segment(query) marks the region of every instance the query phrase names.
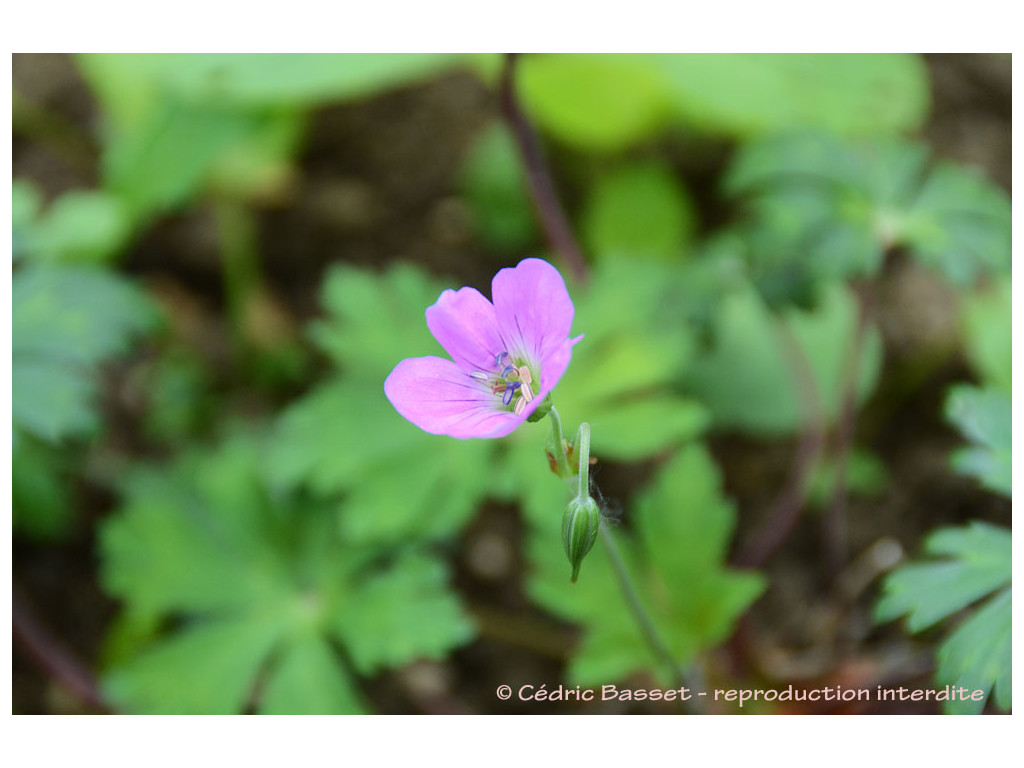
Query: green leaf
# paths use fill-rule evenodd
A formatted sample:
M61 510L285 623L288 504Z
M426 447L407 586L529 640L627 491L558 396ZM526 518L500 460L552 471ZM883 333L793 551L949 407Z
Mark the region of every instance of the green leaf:
M216 449L188 453L168 467L136 470L126 477L124 505L101 529L102 579L107 591L125 601L127 615L151 630L163 623L167 631L141 648L130 646L116 659L107 679L116 703L132 712L237 712L251 705L268 712L359 712L363 706L342 658L332 650L332 641L339 641L359 669L379 669L422 656L438 657L471 637L472 629L447 586L446 570L431 556L406 548L392 559L383 548L352 545L337 535L337 507L267 490L262 471L264 443L240 435ZM196 681L205 674L225 690L212 691ZM179 690L183 684L200 690Z
M13 361L13 419L15 427L51 442L73 435L88 433L96 428L98 420L92 404L94 366L126 350L130 339L155 325L156 314L148 298L133 285L110 273L92 269L65 267L25 267L15 274L12 287Z
M1001 278L988 289L966 297L962 306L962 325L964 333L965 351L972 368L985 384L1000 389L1008 394L1012 392L1012 287L1010 275Z
M968 606L1007 583L1010 571L1011 541L1009 531L975 521L967 528L945 528L933 533L924 544L927 554L952 558L928 563L905 565L889 576L884 584L884 595L877 605L876 615L880 621L890 620L904 614L908 616L907 627L912 632L918 632Z
M12 183L12 260L17 261L33 251L34 226L42 207L42 195L36 186L30 181L22 179L15 179Z
M677 393L676 382L691 358L695 344L690 331L678 318L675 284L682 273L663 263L608 260L597 265L586 290L575 291L576 317L573 327L586 335L573 349L573 360L553 395L567 430L584 421L591 422L593 454L606 459L634 460L657 454L693 438L707 425L707 415L699 405Z
M587 151L616 151L652 136L665 121L668 110L667 95L662 72L634 55L584 54L541 54L524 56L520 63L517 83L528 114L545 130L561 141Z
M939 680L948 680L969 690L993 690L996 707L1004 711L1011 710L1012 629L1011 590L1007 588L985 603L968 619L959 626L940 647L937 654L938 668L936 675ZM945 706L946 712L952 714L978 714L984 708L984 701L972 701L949 702Z
M592 190L583 213L582 235L590 251L600 256L673 259L682 257L696 229L696 211L688 193L667 168L659 164L647 162L621 168L598 182Z
M204 106L168 100L161 101L130 131L115 135L105 151L103 167L105 186L123 198L128 207L133 221L139 221L173 208L197 193L210 176L215 165L232 148L258 134L264 128L260 116L231 110L220 105Z
M469 206L478 237L487 246L503 252L516 252L533 243L537 237L537 228L531 203L526 190L526 178L518 152L508 129L502 124L495 124L484 131L477 137L467 154L460 173L460 186Z
M130 234L130 224L126 210L120 199L103 191L75 190L59 196L36 224L30 247L32 257L44 262L87 265L108 263L125 244Z
M798 126L814 127L848 136L897 133L914 130L922 125L929 109L929 84L926 67L919 56L907 54L758 54L648 54L650 60L665 74L672 106L679 116L703 129L740 137L750 137Z
M931 163L926 146L896 139L848 142L827 134L798 133L769 138L744 147L726 177L726 191L748 203L749 215L745 230L756 257L779 260L775 270L797 270L823 280L872 275L880 269L884 251L904 246L916 258L954 284L966 284L985 273L1008 273L1010 254L1010 206L1004 194L977 175L942 162Z
M425 309L436 301L446 286L427 277L421 270L406 264L397 264L381 275L346 265L336 267L330 271L323 285L323 303L329 315L328 320L312 324L311 333L314 341L338 366L366 378L379 378L380 383L403 357L446 354L428 331L424 317Z
M946 417L948 421L958 427L965 437L973 443L972 447L958 450L953 456L953 465L959 471L976 477L985 488L1008 497L1012 494L1012 405L1010 397L1006 392L992 388L981 389L965 385L959 385L951 389L946 402Z
M724 565L735 522L735 510L721 495L719 474L707 452L693 443L683 449L663 467L637 501L632 522L637 534L632 540L613 529L644 602L680 666L687 667L699 652L727 639L736 619L762 591L765 582L757 575L732 571ZM559 550L559 538L540 528L530 538L530 556L535 568L528 587L531 595L544 607L583 626L584 638L570 665L568 678L585 685L622 679L634 672L651 669L664 673L642 639L609 563L603 542L597 545L584 564L577 584L569 584L569 568Z
M463 59L459 54L429 53L260 53L244 54L206 53L196 54L176 53L120 54L85 54L80 57L94 81L101 80L110 91L125 80L123 70L133 70L135 80L151 83L154 90L165 90L193 101L221 102L234 106L306 105L318 102L364 97L387 89L430 78Z
M280 630L275 622L253 616L245 619L206 622L189 627L169 639L157 643L140 655L115 668L104 680L103 688L111 701L123 712L145 714L235 714L245 710L254 689L255 677L279 639Z
M260 712L264 714L360 714L366 711L356 688L327 642L315 634L301 638L286 649L270 675L261 701Z
M904 565L889 575L883 585L883 594L875 609L877 621L886 621L905 615L909 632L918 632L954 615L989 595L997 593L974 610L938 648L937 682L988 692L995 686L996 703L1002 710L1010 707L1010 663L1012 543L1010 530L975 521L963 528L943 528L931 534L925 543L925 552L940 558ZM959 713L977 713L983 708L984 702L954 702L947 706L947 711Z
M335 633L345 643L355 667L360 673L371 674L381 668L400 666L420 658L440 659L451 649L471 639L474 633L472 625L464 615L458 603L446 588L448 578L445 568L433 558L414 554L400 557L391 568L363 580L337 608L332 618Z
M684 379L687 391L711 411L715 424L720 428L742 429L756 434L773 435L789 433L806 423L806 396L798 387L791 356L784 341L782 323L787 324L813 372L826 417L831 423L838 417L848 356L856 331L856 303L849 291L833 284L822 295L819 308L811 312L788 310L781 318L772 314L753 290L743 290L727 295L721 303L714 322L714 338L709 349L700 354L687 369ZM878 377L881 363L881 344L877 333L871 330L863 347L857 386L857 401L864 401Z
M487 491L493 445L485 441L457 441L451 438L426 434L403 419L383 396L382 377L374 382L359 378L332 380L292 406L281 418L267 466L273 482L282 487L305 486L324 497L335 498L347 493L345 507L339 519L342 535L352 542L399 542L408 538L436 540L453 535L468 520ZM338 424L343 430L324 429L324 424Z
M17 533L44 540L56 539L66 533L72 518L73 507L64 475L64 468L55 451L46 445L25 435L19 435L12 457L12 504L14 529Z

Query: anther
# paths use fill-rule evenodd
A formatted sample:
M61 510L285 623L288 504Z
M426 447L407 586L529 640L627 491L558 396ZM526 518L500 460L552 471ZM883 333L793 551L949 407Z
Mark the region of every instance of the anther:
M482 381L486 381L490 378L489 374L479 371L475 371L468 374L474 379Z
M532 375L529 367L524 365L519 367L517 371L519 379L526 385L532 384Z
M528 403L534 399L534 395L531 387L527 380L521 381L521 399Z
M504 360L508 358L508 351L502 351L495 356L494 364L496 368L501 368Z
M524 410L529 401L527 399L525 394L518 399L514 408L514 413L519 416Z
M512 365L506 365L502 370L500 376L503 378L507 378L511 375L517 371Z
M521 385L517 382L511 382L506 385L503 397L503 405L509 405L516 391Z

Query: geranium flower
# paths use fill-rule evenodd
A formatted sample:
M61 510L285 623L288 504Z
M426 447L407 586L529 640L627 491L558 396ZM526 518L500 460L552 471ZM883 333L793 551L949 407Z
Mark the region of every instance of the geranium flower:
M493 304L472 287L444 291L425 314L428 328L452 359L431 356L405 359L397 365L384 383L385 395L401 415L425 431L462 439L504 437L530 417L561 378L570 362L572 346L583 337L568 338L575 310L560 272L544 260L531 258L499 271L492 280Z

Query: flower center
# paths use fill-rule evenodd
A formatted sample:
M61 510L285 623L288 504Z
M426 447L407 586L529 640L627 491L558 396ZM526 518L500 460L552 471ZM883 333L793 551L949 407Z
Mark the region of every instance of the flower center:
M525 361L513 361L508 352L502 351L495 356L494 365L497 372L488 373L480 371L476 371L470 374L472 378L484 382L490 387L492 394L501 397L502 407L519 415L534 398L533 385L533 373Z

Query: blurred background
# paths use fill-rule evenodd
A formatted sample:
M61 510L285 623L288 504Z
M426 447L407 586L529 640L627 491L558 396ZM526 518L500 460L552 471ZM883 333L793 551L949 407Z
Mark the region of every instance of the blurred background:
M496 686L672 687L674 676L644 644L599 542L571 586L559 528L570 490L547 469L544 422L494 442L427 436L397 415L383 396L383 380L402 357L444 353L427 332L423 312L444 288L488 288L495 271L534 255L560 266L576 306L574 362L553 395L568 431L591 422L596 486L644 602L682 670L706 690L968 686L985 692L984 702L757 702L742 712L884 713L997 712L1010 709L1010 236L1011 64L1010 55L526 54L517 61L511 93L502 82L504 56L419 54L15 54L13 58L13 452L14 712L24 713L676 713L674 703L498 701ZM520 150L525 135L510 128L506 103L534 127L584 259L575 264L547 246ZM722 701L707 711L740 712Z

